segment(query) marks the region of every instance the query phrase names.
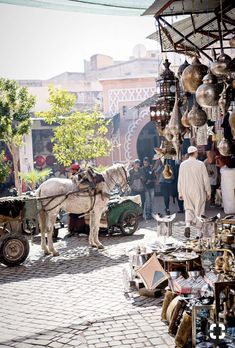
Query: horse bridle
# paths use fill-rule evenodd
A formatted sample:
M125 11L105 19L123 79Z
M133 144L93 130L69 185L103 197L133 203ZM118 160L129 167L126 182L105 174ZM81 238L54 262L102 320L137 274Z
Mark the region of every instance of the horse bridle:
M123 169L124 175L124 177L122 174L122 179L124 179L125 183L124 183L121 185L115 180L111 177L113 176L108 175L109 180L115 185L119 185L122 192L123 190L123 188L127 188L128 186L128 180L127 173L124 167L121 167L122 171ZM108 184L106 182L106 184L108 187L110 191L111 191L111 190Z

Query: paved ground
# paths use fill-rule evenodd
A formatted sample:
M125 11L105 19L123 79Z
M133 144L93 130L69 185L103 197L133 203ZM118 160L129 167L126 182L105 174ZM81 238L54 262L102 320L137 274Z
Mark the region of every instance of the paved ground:
M39 239L35 237L35 243L31 246L30 255L25 264L19 267L9 268L0 265L0 347L15 347L19 348L42 347L48 346L53 348L68 347L87 347L91 348L120 347L127 347L140 348L145 347L174 348L174 339L167 334L167 327L160 321L161 299L140 296L137 291L124 292L123 281L123 269L129 266L128 250L132 247L154 241L156 237L156 222L152 220L147 222L141 222L140 229L131 237L117 236L100 238L106 247L104 251L97 251L88 247L86 236L69 238L59 241L56 245L60 252L60 256L56 258L43 256L39 244ZM178 216L173 228L173 236L183 240L183 216ZM163 212L161 196L156 202L158 212ZM171 206L171 211L177 210L177 206ZM213 214L214 210L208 213Z

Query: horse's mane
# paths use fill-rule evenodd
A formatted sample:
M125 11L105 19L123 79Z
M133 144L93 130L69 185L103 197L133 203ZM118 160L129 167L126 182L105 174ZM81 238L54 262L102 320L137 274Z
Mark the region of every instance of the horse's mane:
M124 165L123 164L117 163L118 164L113 164L112 166L107 168L107 169L102 172L102 174L105 174L112 175L112 173L118 171L118 169L124 168Z

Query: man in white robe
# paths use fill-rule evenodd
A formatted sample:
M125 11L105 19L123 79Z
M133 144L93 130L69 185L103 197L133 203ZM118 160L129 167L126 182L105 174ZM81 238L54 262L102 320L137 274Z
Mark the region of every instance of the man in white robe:
M184 200L185 216L185 223L186 223L184 236L190 238L190 225L195 224L199 227L201 227L197 217L199 217L205 213L205 206L206 200L210 200L211 194L211 188L208 174L204 163L198 160L197 161L198 153L196 146L189 146L188 150L187 150L189 157L188 159L182 162L179 169L178 186L179 199Z

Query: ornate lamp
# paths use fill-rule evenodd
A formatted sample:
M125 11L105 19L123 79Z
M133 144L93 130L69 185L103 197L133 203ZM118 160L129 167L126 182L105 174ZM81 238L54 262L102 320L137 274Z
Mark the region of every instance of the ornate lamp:
M151 121L156 121L156 126L159 130L159 128L164 129L166 125L170 119L170 114L173 108L174 104L175 96L175 92L178 87L178 79L175 77L174 72L169 69L171 63L170 63L167 58L163 64L165 68L163 72L161 73L160 77L156 79L156 104L150 106L150 117Z

